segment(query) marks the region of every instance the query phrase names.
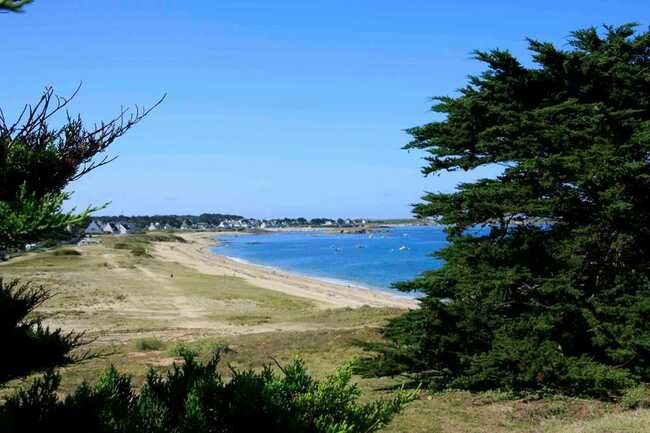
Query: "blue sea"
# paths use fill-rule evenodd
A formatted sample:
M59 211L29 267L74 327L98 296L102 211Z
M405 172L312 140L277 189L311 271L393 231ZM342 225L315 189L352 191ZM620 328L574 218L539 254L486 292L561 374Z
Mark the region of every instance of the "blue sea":
M251 263L272 267L299 274L403 294L391 288L391 283L411 279L423 272L440 266L442 262L430 255L446 245L446 236L441 227L423 226L390 227L384 231L365 234L342 234L319 232L288 232L238 235L225 235L217 238L221 244L212 250L216 253Z

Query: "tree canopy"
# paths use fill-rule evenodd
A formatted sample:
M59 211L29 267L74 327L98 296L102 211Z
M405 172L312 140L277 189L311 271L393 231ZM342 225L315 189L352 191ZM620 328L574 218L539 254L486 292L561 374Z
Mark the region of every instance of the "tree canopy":
M162 98L149 109L142 109L136 106L133 112L123 109L111 120L87 128L80 116L72 117L66 113L61 126L52 128L51 122L64 113L79 89L68 98L55 95L52 88L46 88L39 100L33 105L26 105L15 121L8 121L0 109L0 250L16 247L48 237L57 237L68 225L82 222L93 209L87 209L79 214L62 212L61 206L68 195L62 191L67 184L114 160L106 155L99 158L111 144L144 118L161 102Z
M424 175L496 164L504 167L499 177L461 184L454 193L427 193L415 208L417 216L439 216L448 233L449 245L437 254L446 264L409 282L397 283L398 289L423 292L420 308L391 321L383 331L388 343L367 346L376 353L360 363L359 369L367 374L414 373L436 385L478 390L496 388L520 391L549 389L568 394L607 397L636 382L650 380L650 117L650 32L637 32L634 24L606 26L603 33L594 28L572 32L568 49L561 49L550 43L528 40L534 66L527 67L507 51L476 52L476 58L488 66L480 76L472 76L456 97L438 97L432 110L446 118L407 130L414 139L405 148L427 151Z
M113 119L88 129L84 127L80 117L73 118L66 114L62 127L53 127L49 124L57 114L64 110L72 98L57 97L51 88L47 88L35 105L26 105L15 121L9 123L0 109L0 259L5 249L21 250L26 244L62 236L68 225L83 222L94 209L89 208L80 213L62 211L62 204L68 196L63 190L68 183L111 161L108 157L96 159L113 142L146 116L152 109L137 110L130 116L124 109ZM49 298L50 292L44 288L14 281L4 281L0 275L0 330L7 353L0 362L0 383L36 371L72 362L71 351L82 343L80 335L46 328L31 312L40 304Z

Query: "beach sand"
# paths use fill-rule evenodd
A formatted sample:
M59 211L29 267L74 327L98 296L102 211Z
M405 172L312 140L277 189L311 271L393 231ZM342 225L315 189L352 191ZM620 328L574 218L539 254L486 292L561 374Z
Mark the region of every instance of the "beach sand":
M417 308L419 302L408 298L350 285L340 284L314 278L306 277L266 267L240 262L212 252L210 248L218 244L214 237L221 233L215 232L181 233L188 243L179 243L157 242L152 253L156 258L177 263L196 270L204 274L240 277L256 286L311 300L324 309L330 308L357 307L363 306L404 308L408 309Z

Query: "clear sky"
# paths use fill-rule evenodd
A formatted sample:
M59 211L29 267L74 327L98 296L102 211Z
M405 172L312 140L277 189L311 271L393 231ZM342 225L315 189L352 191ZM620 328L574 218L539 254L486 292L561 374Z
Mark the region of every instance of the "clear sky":
M167 92L165 103L112 147L109 153L120 158L70 186L75 193L69 203L80 207L112 201L105 214L129 214L231 212L254 217L295 216L408 217L411 205L426 191L451 191L459 181L494 174L488 169L481 173L421 177L422 154L400 150L409 138L402 130L434 119L429 110L431 95L449 95L464 84L468 74L480 72L482 66L471 58L472 49L507 48L527 60L525 36L565 44L571 30L604 23L619 24L632 21L650 25L650 1L520 1L350 0L308 1L132 0L35 0L22 15L1 14L2 62L0 105L11 118L24 103L34 101L44 86L53 85L59 94L69 94L82 80L83 88L70 110L91 122L108 118L123 105L149 104Z

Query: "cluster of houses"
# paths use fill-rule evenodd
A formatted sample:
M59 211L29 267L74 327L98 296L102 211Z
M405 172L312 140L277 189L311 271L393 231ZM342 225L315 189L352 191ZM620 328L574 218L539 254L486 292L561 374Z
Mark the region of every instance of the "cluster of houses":
M366 220L361 220L341 219L337 220L331 219L321 219L309 221L302 219L269 219L252 219L230 220L223 221L216 227L220 229L262 229L277 228L300 227L315 226L338 227L350 227L368 224Z
M89 225L85 228L84 233L87 234L107 234L122 235L127 234L132 231L131 227L125 223L118 223L109 222L103 223L96 221L91 221Z
M281 228L313 226L338 227L350 227L363 225L367 224L366 220L338 219L317 219L309 221L301 218L297 219L283 218L285 219L269 219L242 218L238 219L226 219L221 221L217 224L213 224L204 222L192 222L188 220L184 220L178 225L172 225L168 223L154 222L149 223L147 226L137 227L131 224L123 222L105 222L94 220L90 222L83 232L87 235L101 234L118 235L122 235L137 231L204 230L240 230Z

